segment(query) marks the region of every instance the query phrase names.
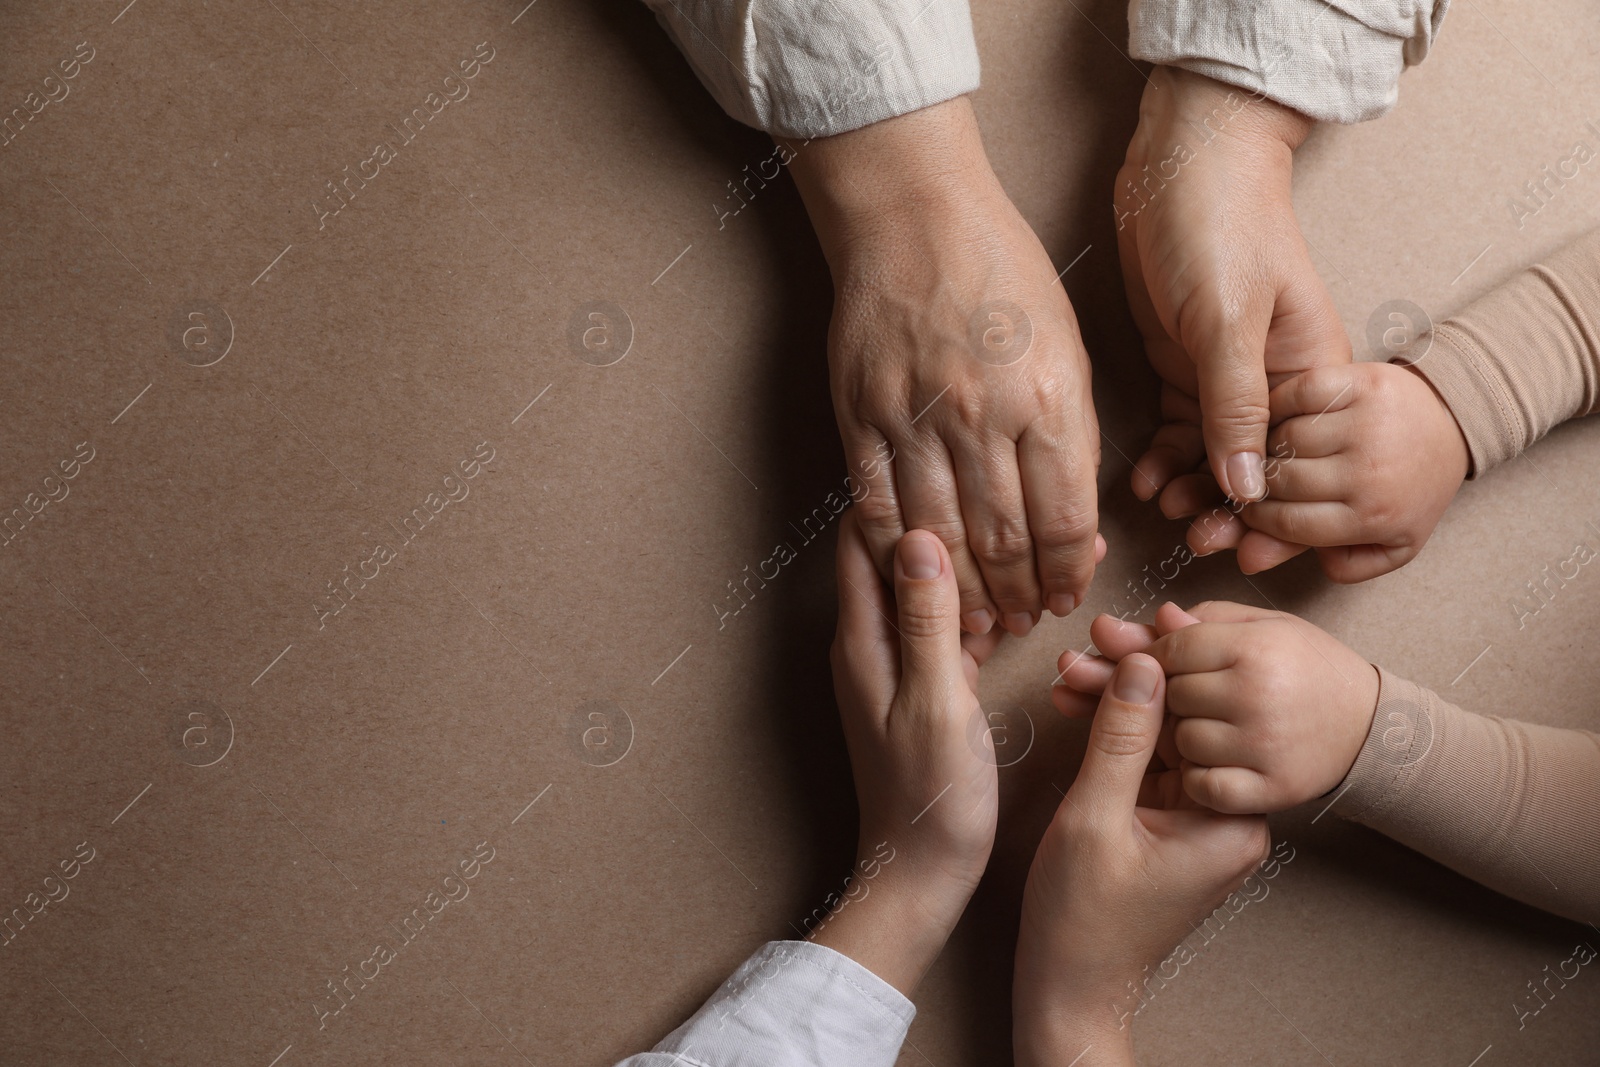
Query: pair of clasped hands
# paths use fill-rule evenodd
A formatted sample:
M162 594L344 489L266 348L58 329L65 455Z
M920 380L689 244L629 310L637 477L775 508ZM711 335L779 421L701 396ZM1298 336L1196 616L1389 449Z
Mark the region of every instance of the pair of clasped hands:
M989 738L976 695L978 671L1004 633L1026 636L1045 609L1062 616L1081 605L1106 545L1098 533L1095 476L1100 454L1085 354L1071 307L1050 261L989 170L966 100L957 100L810 146L792 165L837 283L829 350L835 404L851 468L880 470L841 526L835 680L859 798L863 857L887 841L898 858L878 871L870 897L839 911L816 936L909 993L938 953L986 868L999 810L995 760L978 757L970 737ZM1162 385L1162 425L1132 473L1134 492L1172 517L1195 517L1187 538L1198 554L1233 548L1245 572L1265 570L1313 546L1331 579L1357 582L1400 567L1417 554L1468 471L1467 447L1447 408L1420 376L1401 365L1352 363L1349 342L1301 237L1289 197L1292 156L1310 120L1186 71L1155 69L1115 198L1121 262L1131 307ZM1062 654L1054 701L1063 714L1093 718L1083 765L1037 849L1025 892L1013 993L1017 1063L1132 1063L1131 1031L1112 1007L1268 854L1266 815L1326 794L1346 776L1371 727L1379 677L1364 659L1315 627L1277 612L1213 602L1187 612L1167 603L1150 626L1099 616L1090 628L1099 655ZM1001 305L1027 323L1027 350L1015 361L974 358L969 308ZM1218 113L1228 118L1200 145L1194 131Z

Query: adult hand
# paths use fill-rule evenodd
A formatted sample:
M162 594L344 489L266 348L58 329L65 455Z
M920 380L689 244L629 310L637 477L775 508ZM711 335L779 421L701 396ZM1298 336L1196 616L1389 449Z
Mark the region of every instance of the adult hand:
M1097 535L1096 471L1100 453L1088 364L1072 308L1050 259L989 168L970 103L960 98L850 132L791 146L791 167L828 259L837 291L828 350L835 408L850 468L869 488L857 507L864 536L881 574L888 578L895 546L907 529L930 530L946 545L959 591L962 625L971 633L985 633L996 621L1018 637L1029 631L1044 608L1063 616L1083 601L1094 570Z
M1163 491L1162 506L1170 518L1199 513L1205 501L1202 480L1188 473L1207 459L1216 486L1236 501L1260 500L1268 490L1263 472L1269 419L1268 386L1306 368L1351 360L1350 346L1335 307L1311 260L1292 207L1291 186L1293 150L1306 138L1313 120L1291 109L1188 71L1157 66L1143 95L1139 123L1118 176L1115 202L1120 256L1129 300L1151 363L1163 381L1163 425L1133 471L1133 490L1143 500Z
M1133 653L1116 666L1098 706L1082 766L1039 845L1025 888L1014 978L1014 1046L1019 1066L1133 1064L1129 999L1144 966L1158 964L1191 929L1191 922L1215 908L1266 855L1271 840L1264 818L1224 815L1199 807L1171 787L1171 774L1148 774L1161 728L1166 684L1156 660Z
M976 697L979 666L1003 635L961 636L959 592L949 556L937 536L916 530L902 536L893 555L893 593L881 582L854 507L841 521L837 565L840 613L832 655L835 684L858 797L861 818L855 882L813 939L853 958L908 995L944 944L984 871L993 841L999 804L992 738Z

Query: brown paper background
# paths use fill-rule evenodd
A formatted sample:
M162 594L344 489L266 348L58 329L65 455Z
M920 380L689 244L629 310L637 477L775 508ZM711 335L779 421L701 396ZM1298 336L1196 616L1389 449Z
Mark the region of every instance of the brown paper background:
M75 2L0 11L0 113L17 106L84 40L96 56L0 155L0 508L19 506L82 440L96 456L0 556L6 737L0 756L0 908L18 907L84 841L96 855L0 955L0 1062L11 1063L608 1063L658 1041L763 940L785 937L843 875L853 848L854 807L825 657L832 626L831 530L720 631L712 605L843 478L822 356L830 296L826 267L786 177L719 229L726 183L772 154L768 140L722 116L642 6L618 0L324 7L299 0L199 4ZM1600 978L1587 970L1520 1032L1512 1005L1528 982L1595 933L1519 906L1313 807L1273 820L1297 858L1138 1021L1139 1050L1148 1064L1596 1063ZM1126 489L1127 467L1151 429L1155 394L1120 293L1108 195L1142 88L1119 5L1009 0L974 5L985 80L976 102L996 171L1059 265L1089 250L1065 277L1095 362L1107 558L1084 610L1004 649L984 679L986 706L1025 709L1039 734L1026 759L1003 773L1006 809L995 869L923 989L903 1063L1003 1063L1016 898L1027 857L1082 748L1081 726L1058 721L1047 702L1054 658L1182 535ZM1519 230L1506 201L1600 122L1600 16L1590 4L1463 0L1386 119L1318 131L1298 155L1295 193L1304 229L1360 352L1373 309L1404 298L1441 317L1600 220L1600 165L1588 167ZM1600 544L1600 424L1566 425L1530 454L1465 489L1419 561L1361 588L1332 588L1305 559L1247 584L1224 558L1195 563L1169 590L1181 602L1221 596L1300 612L1367 655L1472 709L1594 729L1600 580L1585 572L1521 630L1508 601L1581 538ZM496 49L465 99L446 108L320 233L310 204L481 41ZM469 887L323 1031L311 1005L482 841L496 850ZM495 459L322 630L311 605L485 440ZM568 343L569 322L594 300L623 309L633 343L615 366L589 366ZM204 306L224 311L233 339L219 363L191 367L170 325ZM580 741L591 700L625 710L633 739L620 763L596 767ZM229 332L215 311L201 312L215 345Z

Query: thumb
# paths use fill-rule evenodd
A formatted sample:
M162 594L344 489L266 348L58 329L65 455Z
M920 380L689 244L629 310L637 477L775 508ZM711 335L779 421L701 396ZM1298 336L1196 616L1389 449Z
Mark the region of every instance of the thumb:
M1165 680L1157 660L1143 653L1133 653L1119 662L1105 691L1093 721L1082 766L1070 791L1073 799L1102 819L1130 815L1137 805L1140 788L1154 752L1162 722Z
M916 529L905 534L897 545L894 562L895 595L901 651L901 688L929 686L936 692L944 692L954 685L965 686L961 644L960 595L947 549L936 535Z
M1250 502L1264 498L1267 490L1263 466L1270 412L1268 380L1265 367L1265 343L1273 309L1271 303L1247 307L1239 317L1206 315L1207 323L1188 346L1197 369L1203 438L1213 474L1224 492L1233 499Z

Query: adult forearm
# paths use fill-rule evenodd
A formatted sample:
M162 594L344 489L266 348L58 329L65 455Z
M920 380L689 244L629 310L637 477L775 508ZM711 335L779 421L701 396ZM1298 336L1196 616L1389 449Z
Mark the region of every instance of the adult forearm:
M790 168L827 257L837 273L851 251L873 238L902 241L933 228L959 238L969 235L977 202L1005 194L988 163L973 108L964 96L839 135L804 142L782 141L794 155Z

